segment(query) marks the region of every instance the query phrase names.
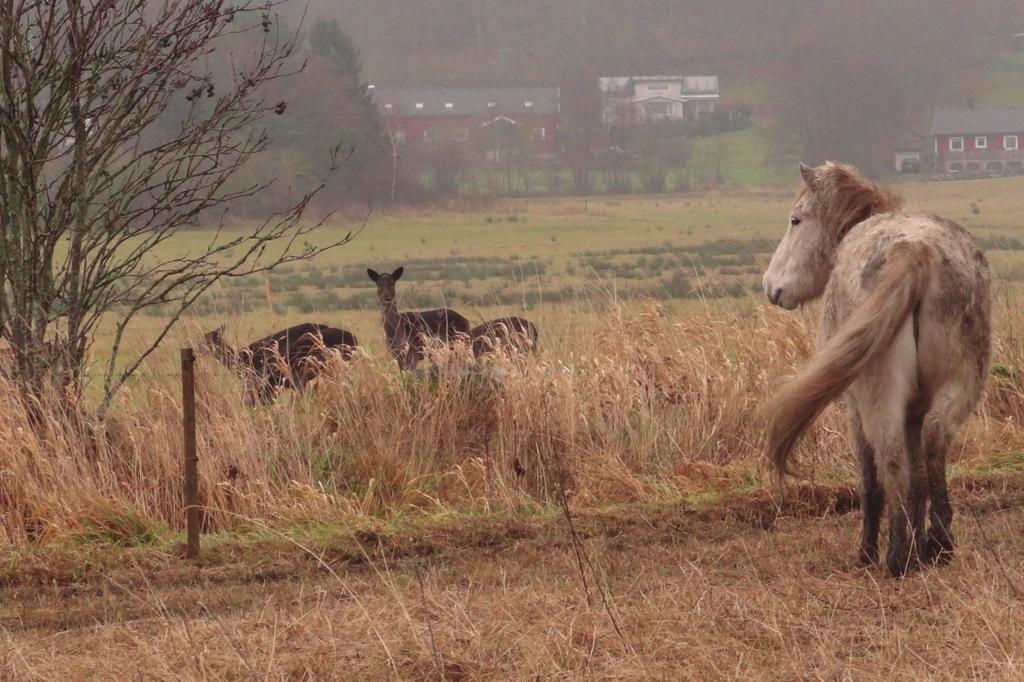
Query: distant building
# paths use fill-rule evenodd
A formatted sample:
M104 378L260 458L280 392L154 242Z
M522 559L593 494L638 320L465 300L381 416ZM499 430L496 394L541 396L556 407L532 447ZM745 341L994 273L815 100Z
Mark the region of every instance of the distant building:
M560 108L558 87L542 85L520 86L444 86L422 85L396 87L381 85L372 87L373 98L385 122L397 140L408 144L429 143L443 141L468 144L478 141L486 145L505 135L515 135L517 139L527 141L539 155L554 155L558 150L557 129Z
M924 144L924 139L913 131L908 131L896 139L893 149L894 170L901 172L916 172L922 170L922 155Z
M949 172L970 171L982 171L1024 170L1024 149L1020 146L1024 138L1024 107L970 107L963 109L941 109L934 112L932 131L936 169Z
M652 76L599 77L599 85L602 95L603 117L606 128L621 127L663 121L697 121L701 116L715 112L719 96L718 76L675 76L660 75Z

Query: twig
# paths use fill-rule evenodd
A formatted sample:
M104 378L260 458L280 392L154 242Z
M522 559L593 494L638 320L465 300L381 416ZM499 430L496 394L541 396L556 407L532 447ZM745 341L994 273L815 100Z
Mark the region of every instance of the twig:
M570 537L576 556L578 571L581 579L586 600L588 607L592 605L588 581L584 565L584 551L579 537L576 531L568 505L564 481L563 479L560 483L560 493L559 502L568 526Z
M631 650L612 608L607 592L598 575L575 528L569 508L563 477L560 481L560 503L569 528L570 535L576 554L578 566L589 606L591 603L584 565L590 570L602 602L603 607L607 614L619 639L627 648Z
M432 623L433 619L426 600L425 589L425 581L420 567L418 563L414 563L414 566L420 593L421 602L426 613L427 625L430 638L431 648L437 673L440 679L444 679L444 669L441 657L437 647L435 636Z

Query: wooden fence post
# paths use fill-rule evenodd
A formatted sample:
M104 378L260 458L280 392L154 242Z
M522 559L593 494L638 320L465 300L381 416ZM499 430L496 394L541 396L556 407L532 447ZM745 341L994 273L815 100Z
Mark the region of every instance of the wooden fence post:
M181 348L182 395L184 442L184 496L186 516L187 543L186 548L186 558L195 559L199 557L200 543L200 510L198 504L198 486L196 436L194 369L195 356L192 347Z

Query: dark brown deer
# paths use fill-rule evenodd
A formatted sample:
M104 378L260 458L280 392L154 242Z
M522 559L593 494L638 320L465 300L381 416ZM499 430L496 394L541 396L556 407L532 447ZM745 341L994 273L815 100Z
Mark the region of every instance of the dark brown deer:
M366 270L369 277L376 285L388 349L402 371L412 370L425 358L428 344L433 338L450 345L470 338L470 322L457 312L446 308L417 312L398 312L395 297L395 284L402 276L404 268L400 267L392 273L379 274L373 269Z
M277 332L257 341L238 352L223 340L223 326L204 335L199 351L211 353L227 367L242 375L246 388L246 400L251 403L255 400L267 405L274 400L278 390L292 388L301 392L307 383L317 376L322 369L330 351L337 350L343 359L348 360L358 345L356 337L348 331L314 323L302 323Z
M531 322L521 317L511 316L487 321L473 328L470 333L474 358L493 352L496 348L501 347L510 351L526 353L536 351L539 335L537 327Z

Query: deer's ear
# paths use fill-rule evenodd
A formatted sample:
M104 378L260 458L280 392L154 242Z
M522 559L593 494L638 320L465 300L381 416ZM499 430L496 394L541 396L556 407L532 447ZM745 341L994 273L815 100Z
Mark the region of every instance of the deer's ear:
M804 181L810 189L814 190L817 181L816 172L814 168L803 163L800 163L800 172Z
M379 274L375 270L367 268L367 273L368 277L374 282L377 282L379 278Z
M392 278L396 281L400 279L404 271L404 266L403 266L396 269L392 274Z

